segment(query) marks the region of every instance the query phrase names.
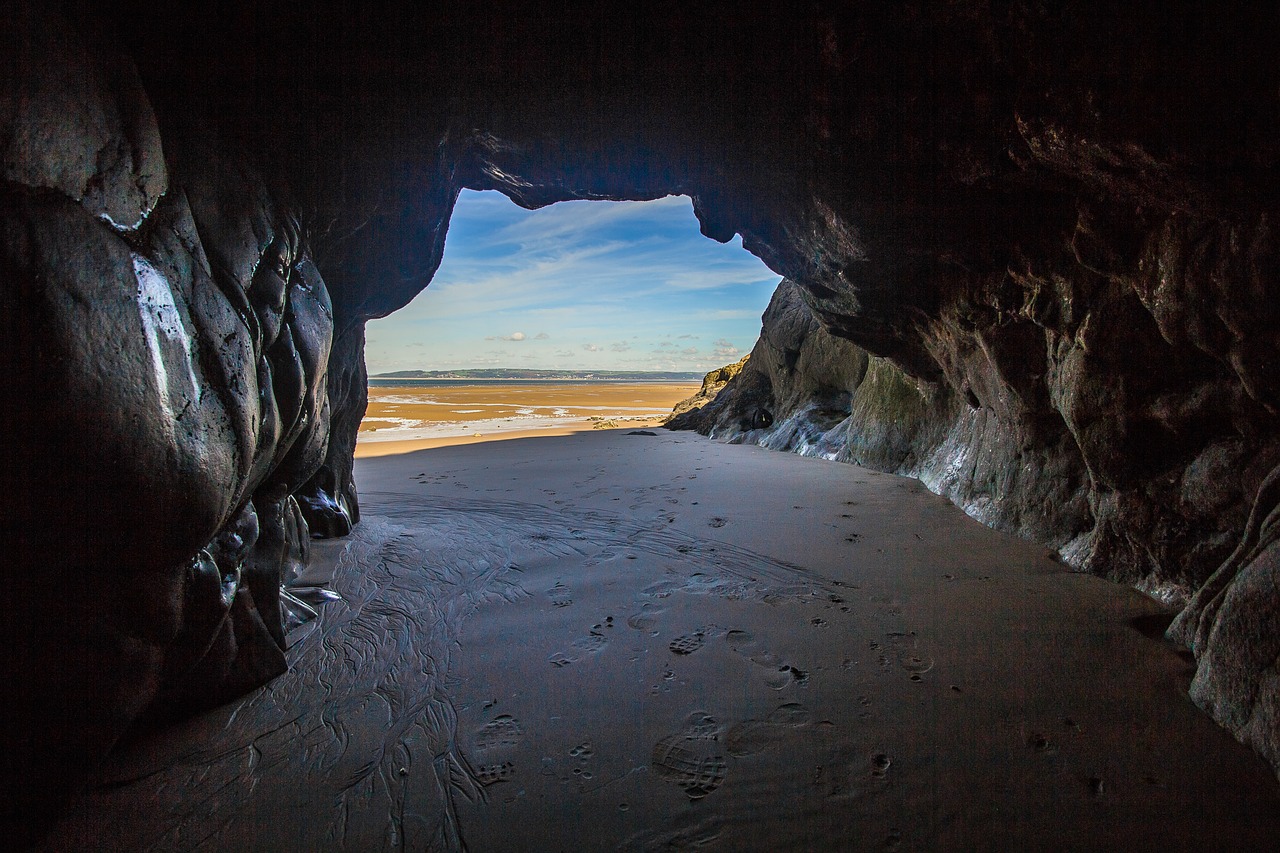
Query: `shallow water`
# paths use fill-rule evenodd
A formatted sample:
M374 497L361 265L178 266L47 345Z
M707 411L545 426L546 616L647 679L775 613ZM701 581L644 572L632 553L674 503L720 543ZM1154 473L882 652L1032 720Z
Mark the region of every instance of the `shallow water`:
M370 385L368 410L361 424L358 440L363 443L442 438L480 433L485 435L552 428L591 429L596 423L611 421L618 426L654 423L670 414L674 405L697 392L699 385L686 383L572 383L535 382L513 383L496 381L476 384L436 382L425 385Z

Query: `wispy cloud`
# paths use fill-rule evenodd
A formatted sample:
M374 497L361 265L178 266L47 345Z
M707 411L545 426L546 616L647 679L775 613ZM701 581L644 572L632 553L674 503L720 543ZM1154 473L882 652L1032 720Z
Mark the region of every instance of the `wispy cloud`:
M714 342L714 349L710 352L713 357L721 360L736 359L740 356L740 349L732 342L724 338L720 338Z
M674 196L648 203L566 202L529 213L497 194L463 191L452 221L440 270L430 287L402 311L368 326L371 371L406 368L464 367L478 358L504 357L475 342L521 343L546 366L570 366L585 353L592 353L594 367L703 370L702 362L716 359L715 351L671 348L663 359L677 367L657 367L654 351L660 340L724 340L748 349L759 332L759 318L779 278L741 248L739 240L723 246L701 236L688 199ZM493 328L538 329L538 333L495 333ZM532 348L530 342L555 339L557 348ZM609 342L632 341L626 349Z
M742 310L722 309L707 312L701 316L703 320L710 321L733 320L755 320L758 329L760 318L764 310L758 312L749 310Z
M493 243L519 243L526 249L547 246L559 246L581 237L583 233L620 225L641 226L646 223L655 228L668 220L671 211L679 210L691 204L687 199L676 195L649 202L626 202L603 204L586 202L554 205L537 212L536 216L524 217L494 232Z

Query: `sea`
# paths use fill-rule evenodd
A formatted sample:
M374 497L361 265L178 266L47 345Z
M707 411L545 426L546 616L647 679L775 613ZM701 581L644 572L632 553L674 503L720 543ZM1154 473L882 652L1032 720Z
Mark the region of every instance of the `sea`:
M369 405L359 431L359 443L468 437L500 437L504 433L536 431L573 431L654 425L669 415L675 404L698 392L700 382L588 380L369 379Z

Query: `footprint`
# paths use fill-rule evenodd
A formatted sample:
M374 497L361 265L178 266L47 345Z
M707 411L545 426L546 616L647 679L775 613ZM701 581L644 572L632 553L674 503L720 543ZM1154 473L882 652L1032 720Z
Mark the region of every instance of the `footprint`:
M909 653L903 655L900 659L900 663L905 670L914 674L922 674L932 669L934 662L929 656L919 653Z
M727 523L726 519L719 517L713 517L708 523L709 526L713 528L723 528Z
M770 672L765 675L766 684L776 690L780 690L792 685L803 686L807 684L809 679L808 672L793 666L784 664L775 671Z
M701 648L705 642L705 632L701 629L696 631L676 638L669 644L669 648L672 653L679 655L689 655Z
M797 702L789 702L781 705L769 715L768 720L771 725L796 728L808 724L811 720L811 713L805 706Z
M727 769L726 759L719 751L719 738L724 729L711 716L696 711L690 718L682 732L661 739L653 748L651 764L659 778L677 784L691 800L699 800L709 795L723 783Z
M476 744L478 749L485 751L504 746L513 746L519 743L523 733L522 727L518 720L510 715L503 714L496 717L478 730L476 734Z
M752 662L766 668L776 668L782 665L782 659L775 654L766 650L749 632L735 629L729 631L726 635L726 639L732 649Z
M570 749L569 756L575 763L571 770L572 775L579 777L582 781L589 781L593 779L595 774L591 767L591 760L594 755L594 748L588 740Z
M740 757L760 753L773 746L781 740L783 733L782 728L765 721L750 719L737 724L730 728L726 735L726 748L730 755Z
M608 641L604 636L593 633L575 640L570 644L576 649L586 653L594 653L598 652L606 646Z
M764 670L764 679L766 684L774 689L780 690L792 685L806 685L809 679L809 672L785 662L777 655L763 648L753 635L743 630L735 629L727 632L726 639L733 650Z
M1030 744L1035 751L1040 754L1053 755L1057 753L1057 748L1053 742L1046 736L1040 733L1034 733L1030 740Z
M641 594L652 596L656 598L665 598L670 596L672 592L681 588L681 585L673 581L665 580L654 584L643 590Z
M882 753L878 753L872 757L872 767L871 776L878 778L884 778L888 770L892 763L888 755Z
M569 588L558 581L554 586L547 590L547 594L554 607L566 607L573 604L572 594Z
M655 610L649 611L642 608L642 611L628 617L626 621L628 626L635 630L647 632L654 628L657 623L660 610Z
M683 732L684 736L696 739L717 740L724 731L724 726L720 724L710 715L700 711L695 711L687 718Z
M478 767L475 771L476 780L483 786L487 786L502 782L508 781L513 777L515 769L512 762L505 762L497 764L489 764Z
M750 719L733 726L726 735L726 747L731 756L739 757L759 753L780 742L788 728L795 729L807 725L811 719L811 713L800 703L790 702L781 705L771 713L765 721Z

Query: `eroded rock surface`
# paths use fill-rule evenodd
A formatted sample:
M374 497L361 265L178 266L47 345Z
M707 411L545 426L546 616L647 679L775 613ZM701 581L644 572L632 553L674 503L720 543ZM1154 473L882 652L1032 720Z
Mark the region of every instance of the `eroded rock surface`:
M647 199L687 193L707 237L742 243L786 279L752 362L707 412L701 427L916 475L988 522L1038 538L1075 565L1191 606L1175 630L1200 656L1195 700L1280 765L1273 678L1275 501L1264 483L1280 462L1276 206L1280 119L1277 10L1260 3L1057 8L1035 3L815 4L784 12L657 3L612 14L595 4L508 3L442 12L425 3L356 16L343 5L261 3L250 16L217 4L110 3L4 4L0 40L0 318L6 380L0 394L0 487L9 542L4 671L7 804L32 815L139 717L212 703L279 670L279 607L271 601L307 539L294 505L321 534L342 534L359 515L350 457L364 404L363 323L402 307L429 282L440 261L450 211L460 188L497 189L528 208L568 199Z
M701 386L696 394L678 403L673 409L672 415L666 423L672 428L679 429L679 417L689 412L699 410L715 400L718 394L742 371L750 357L750 353L733 364L711 371L705 375Z
M333 326L330 300L295 217L266 188L264 180L206 127L184 121L158 122L132 64L92 28L82 29L55 13L8 7L0 50L19 71L0 77L0 137L4 168L0 197L0 343L6 379L0 391L0 485L7 552L0 680L6 690L0 727L4 774L3 824L7 838L18 843L60 806L80 778L136 721L190 713L233 698L285 671L281 586L301 561L309 536L292 495L319 466L327 447L329 412L325 381Z

